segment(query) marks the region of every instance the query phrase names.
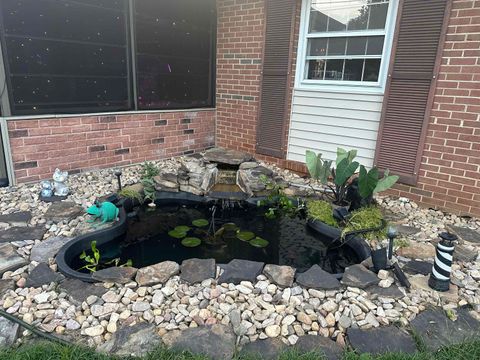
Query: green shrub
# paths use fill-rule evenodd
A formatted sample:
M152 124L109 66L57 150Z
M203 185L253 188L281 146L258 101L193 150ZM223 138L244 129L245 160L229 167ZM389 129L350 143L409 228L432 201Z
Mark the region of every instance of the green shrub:
M370 206L371 207L362 208L355 211L351 213L351 215L348 219L345 227L343 231L343 235L344 234L351 231L378 227L382 225L383 216L381 211L378 207ZM387 230L385 226L383 229L379 231L366 233L361 235L361 237L371 240L377 239L381 239L386 238L387 234Z
M141 203L143 203L143 197L139 191L129 188L125 188L118 192L118 195L129 199L136 200Z
M336 220L333 216L333 210L332 206L329 202L321 200L314 200L307 203L307 211L308 217L314 220L318 220L326 224L331 226L338 227L338 224Z

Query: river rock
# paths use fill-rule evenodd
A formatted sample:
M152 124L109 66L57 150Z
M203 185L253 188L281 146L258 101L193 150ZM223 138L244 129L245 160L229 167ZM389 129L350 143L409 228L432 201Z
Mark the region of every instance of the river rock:
M98 270L92 274L92 278L98 281L105 282L110 282L124 284L129 282L133 279L137 272L137 269L132 267L111 267L106 269Z
M99 347L100 351L121 356L136 356L140 357L145 355L161 344L161 339L156 330L155 325L144 323L140 323L132 326L123 326L113 335L111 339Z
M216 264L214 259L202 259L192 258L194 259L183 260L181 267L180 277L182 280L192 284L201 282L207 279L211 279L215 278L216 274Z
M139 286L147 286L166 282L173 276L179 274L180 266L176 262L170 261L165 261L154 265L142 268L137 271L136 277L136 281Z
M171 347L176 350L183 351L188 351L194 354L204 355L214 360L228 360L232 358L235 352L235 335L230 327L218 324L194 328L189 328L180 332L171 335L166 342L171 344Z
M272 282L281 287L291 287L293 284L295 273L295 269L289 266L284 266L268 264L264 267L263 272Z
M403 257L414 259L429 259L435 257L435 246L429 243L416 243L412 242L409 246L401 248L397 250L397 254Z
M310 269L305 272L298 274L296 279L297 283L306 288L310 288L318 290L324 289L328 290L340 288L341 285L337 278L331 274L325 271L319 266L315 264Z
M360 264L358 264L346 268L341 282L344 285L364 289L370 286L378 284L380 280L377 275Z

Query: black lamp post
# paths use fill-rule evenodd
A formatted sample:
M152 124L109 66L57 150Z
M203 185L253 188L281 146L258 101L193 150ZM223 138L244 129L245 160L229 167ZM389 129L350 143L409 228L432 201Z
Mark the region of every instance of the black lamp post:
M396 238L398 234L397 228L394 226L390 225L387 230L387 237L389 238L388 253L388 259L391 260L393 255L393 248L395 236Z
M117 178L118 184L118 188L120 192L122 189L121 179L122 171L118 170L116 170L114 174Z

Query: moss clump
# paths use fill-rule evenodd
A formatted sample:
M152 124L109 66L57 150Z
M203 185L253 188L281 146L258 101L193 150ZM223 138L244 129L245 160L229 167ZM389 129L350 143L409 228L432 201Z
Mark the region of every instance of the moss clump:
M326 224L332 226L337 227L339 226L336 220L333 216L333 210L332 206L329 202L321 200L316 200L307 202L307 213L309 218L320 221Z
M129 188L123 188L122 190L118 192L118 195L123 197L126 198L139 201L141 203L143 203L143 198L141 194L136 190Z
M378 227L382 225L383 216L381 211L378 207L370 206L371 207L362 208L354 211L348 219L345 227L342 233L342 235L348 232L352 231ZM378 239L382 239L386 238L387 234L387 228L386 226L380 231L366 233L361 235L364 238L370 240Z

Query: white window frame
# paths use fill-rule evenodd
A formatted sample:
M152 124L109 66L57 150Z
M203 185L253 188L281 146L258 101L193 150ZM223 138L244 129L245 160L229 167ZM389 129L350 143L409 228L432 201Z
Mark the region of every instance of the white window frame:
M295 88L299 90L312 90L342 92L353 92L382 94L384 93L391 53L399 0L390 0L390 2L386 20L385 29L362 31L344 31L326 32L309 34L310 11L312 0L302 0L302 6L296 70ZM361 36L385 36L378 81L374 82L323 80L306 79L306 62L311 58L316 58L307 56L308 40L316 38L351 37L358 37ZM348 59L360 58L364 59L373 58L380 58L376 55L351 55ZM340 58L344 60L345 56L321 56L322 59L335 58Z

